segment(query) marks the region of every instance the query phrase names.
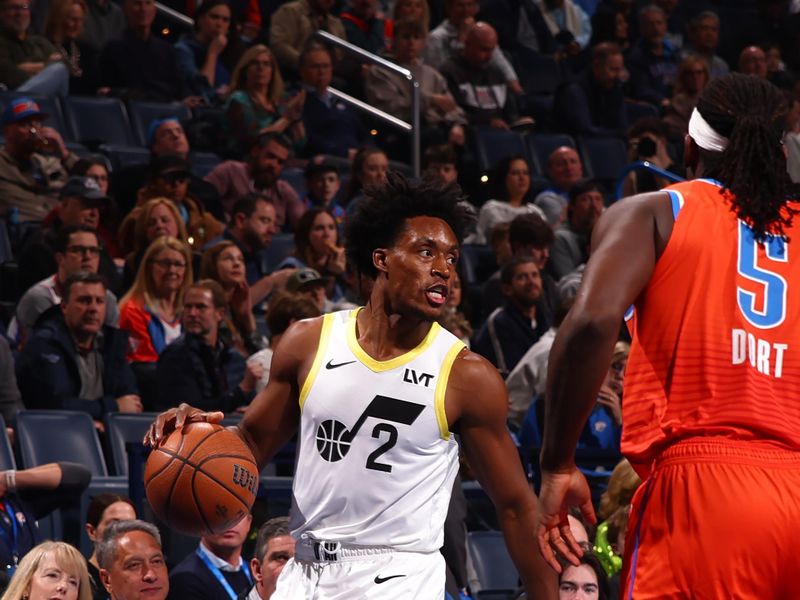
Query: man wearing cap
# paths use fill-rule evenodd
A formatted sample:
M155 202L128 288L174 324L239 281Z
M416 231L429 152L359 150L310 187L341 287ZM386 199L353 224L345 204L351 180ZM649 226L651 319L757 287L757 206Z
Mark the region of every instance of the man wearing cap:
M62 61L62 56L53 44L43 36L30 34L31 13L28 0L0 0L0 81L10 88L21 92L48 95L67 96L70 73Z
M20 220L42 220L57 202L59 190L67 180L69 170L80 158L67 150L59 133L55 129L42 125L48 115L41 111L39 105L29 98L22 97L9 101L0 118L5 144L0 150L0 215L5 215L12 206L18 208Z
M312 301L322 314L327 313L348 308L354 308L356 306L344 300L336 302L331 301L327 297L326 289L331 281L331 277L323 276L316 270L312 268L305 267L299 269L290 276L287 281L286 286L287 291L297 294Z
M26 289L57 271L56 253L58 235L62 227L84 225L95 231L100 223L100 211L107 206L109 198L103 194L95 180L88 177L72 176L61 189L59 203L56 207L55 216L51 223L29 236L20 252L19 263L19 284L22 289ZM101 249L98 272L105 278L107 287L116 294L120 291L120 278L113 260L105 250Z

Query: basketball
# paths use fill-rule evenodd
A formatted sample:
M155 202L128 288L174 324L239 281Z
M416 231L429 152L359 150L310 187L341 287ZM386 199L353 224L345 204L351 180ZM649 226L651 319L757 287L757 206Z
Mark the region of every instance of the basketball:
M258 483L258 469L251 451L236 434L215 423L191 423L169 435L162 445L152 451L145 466L144 479L147 498L156 515L168 526L183 533L198 536L223 532L241 520L250 510L254 502Z

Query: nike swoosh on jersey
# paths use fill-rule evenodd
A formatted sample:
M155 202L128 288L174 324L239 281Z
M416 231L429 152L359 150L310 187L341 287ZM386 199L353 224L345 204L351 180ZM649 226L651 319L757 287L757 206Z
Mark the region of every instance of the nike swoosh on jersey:
M325 366L325 368L329 370L338 368L347 365L357 362L355 360L351 361L348 361L340 363L334 363L331 359Z
M376 576L373 583L380 584L392 579L407 576L404 574L398 574L400 575L395 575L382 578L380 576Z

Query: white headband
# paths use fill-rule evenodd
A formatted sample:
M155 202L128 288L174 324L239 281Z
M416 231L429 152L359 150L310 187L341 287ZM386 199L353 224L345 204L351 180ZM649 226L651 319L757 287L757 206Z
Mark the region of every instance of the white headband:
M706 150L720 152L726 149L729 143L729 139L721 135L708 124L696 108L694 108L688 126L688 133L699 147Z

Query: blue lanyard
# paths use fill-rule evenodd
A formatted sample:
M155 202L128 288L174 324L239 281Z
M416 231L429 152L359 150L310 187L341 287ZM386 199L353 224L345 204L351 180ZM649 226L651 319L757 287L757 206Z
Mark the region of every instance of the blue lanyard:
M210 559L200 547L197 547L196 553L211 572L232 600L236 600L238 596L236 592L232 588L229 583L224 577L220 569L212 563ZM251 586L253 581L248 568L246 562L242 560L242 565L241 569Z
M18 531L18 525L15 513L9 499L4 502L3 510L7 513L11 523L11 534L9 537L9 533L4 527L0 527L0 535L8 545L12 556L12 564L6 566L6 570L11 575L16 568L19 561L19 555L17 547Z

